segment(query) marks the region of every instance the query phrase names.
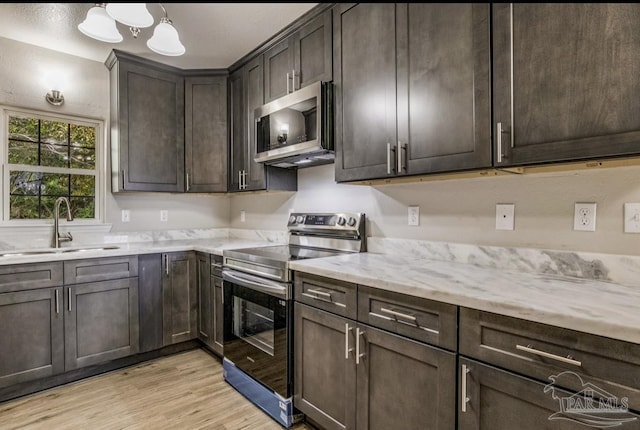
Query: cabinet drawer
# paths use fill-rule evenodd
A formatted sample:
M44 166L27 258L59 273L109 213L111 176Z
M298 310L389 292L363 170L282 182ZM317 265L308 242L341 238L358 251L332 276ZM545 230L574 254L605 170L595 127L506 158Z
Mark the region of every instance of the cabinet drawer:
M49 263L22 264L18 265L0 266L0 293L51 287L57 286L61 286L63 282L63 266L61 262L52 262Z
M356 301L357 288L356 284L341 281L314 275L296 272L294 281L295 289L295 300L309 305L318 308L355 320L357 316Z
M465 308L460 308L460 330L459 349L461 354L487 362L544 381L550 381L552 377L566 371L575 372L585 383L591 383L619 398L625 397L629 398L629 407L640 412L640 345L547 325ZM563 378L567 388L578 392L583 389L578 378Z
M456 350L457 324L457 307L453 305L364 286L358 286L358 321L396 333L404 336L452 350Z
M68 261L64 261L64 279L66 285L81 283L101 281L134 277L138 276L138 256L124 256L122 257L98 258L92 259Z

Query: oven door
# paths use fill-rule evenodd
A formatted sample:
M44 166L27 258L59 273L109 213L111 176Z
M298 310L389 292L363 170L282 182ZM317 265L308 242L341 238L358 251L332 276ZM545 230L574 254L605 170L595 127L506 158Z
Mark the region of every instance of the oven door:
M285 398L290 397L291 375L288 363L291 351L290 327L292 307L289 298L290 284L284 284L231 270L224 269L223 274L224 308L224 356L247 374Z

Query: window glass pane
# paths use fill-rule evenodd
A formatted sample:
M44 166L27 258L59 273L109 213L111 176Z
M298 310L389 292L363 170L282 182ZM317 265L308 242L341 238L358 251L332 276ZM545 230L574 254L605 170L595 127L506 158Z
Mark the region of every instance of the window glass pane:
M44 166L68 168L69 167L68 146L57 145L51 144L43 143L40 145L41 151L41 160L40 165Z
M25 195L32 195L37 196L39 193L43 175L43 173L33 172L11 171L10 174L10 194Z
M78 219L95 218L95 199L92 197L71 197L70 202L73 216Z
M51 143L55 143L65 145L68 143L68 130L69 124L65 122L59 122L43 120L41 122L41 142Z
M42 173L42 183L40 189L42 195L55 196L68 196L69 186L69 174Z
M34 165L38 165L38 143L33 143L21 141L10 140L8 147L8 162L12 164Z
M36 196L11 196L10 197L10 219L39 219L39 214L38 206L39 204L39 198Z
M95 127L75 125L76 124L70 124L70 136L71 146L79 147L77 146L86 147L94 147L96 139L95 134L96 130Z
M41 196L41 218L45 219L49 218L53 218L55 202L60 196L56 195L57 196ZM59 219L66 219L66 205L63 203L61 203L60 208L60 215Z
M87 175L71 175L71 196L95 196L95 177Z
M37 142L38 140L38 120L34 118L29 118L9 117L9 139L13 139Z
M95 167L95 148L77 147L71 146L71 168L89 169L93 170Z

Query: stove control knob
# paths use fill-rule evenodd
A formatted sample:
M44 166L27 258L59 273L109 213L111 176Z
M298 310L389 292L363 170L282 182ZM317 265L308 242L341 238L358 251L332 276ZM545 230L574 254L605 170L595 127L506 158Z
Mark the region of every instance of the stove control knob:
M350 217L347 223L350 227L351 227L355 226L356 222L356 219L354 217Z
M345 217L339 216L337 220L337 224L340 226L344 226L346 221Z
M289 224L294 224L296 220L296 217L292 215L293 216L290 216L289 220Z
M297 215L296 222L299 224L303 223L304 219L304 217L300 215L298 217Z

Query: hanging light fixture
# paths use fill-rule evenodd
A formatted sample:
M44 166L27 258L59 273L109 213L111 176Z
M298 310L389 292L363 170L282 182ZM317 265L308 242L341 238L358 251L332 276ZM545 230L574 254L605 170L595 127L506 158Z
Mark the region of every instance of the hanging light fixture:
M88 36L103 42L114 43L118 43L122 41L123 37L119 32L116 26L114 19L107 14L104 3L100 3L91 8L88 12L86 18L82 23L78 25L78 29L84 34Z
M116 27L116 21L128 26L134 38L137 38L141 28L153 26L153 17L148 11L145 3L99 3L90 9L84 22L78 26L79 30L88 36L98 40L114 43L122 41L122 37ZM164 15L154 30L153 36L147 42L148 48L159 54L169 56L181 56L187 51L180 41L179 36L163 5L159 4L163 11ZM108 25L111 30L109 34L105 29ZM119 38L114 35L114 30Z

